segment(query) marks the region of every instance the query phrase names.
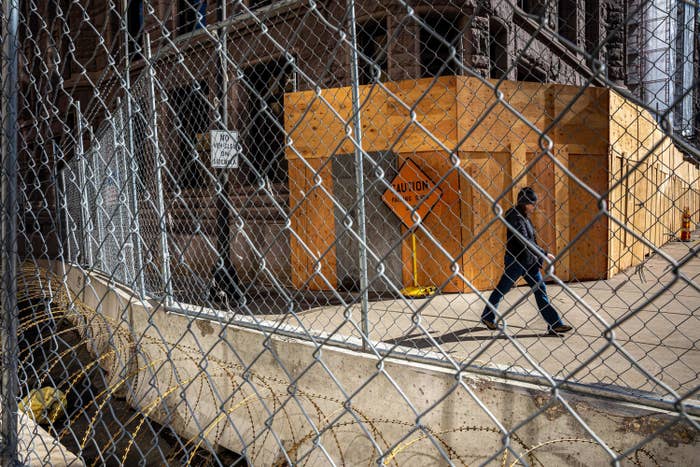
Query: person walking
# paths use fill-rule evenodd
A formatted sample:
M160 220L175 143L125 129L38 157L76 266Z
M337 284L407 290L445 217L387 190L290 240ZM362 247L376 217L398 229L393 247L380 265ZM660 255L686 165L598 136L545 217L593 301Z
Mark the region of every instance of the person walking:
M490 330L497 330L494 313L505 294L509 291L520 277L524 277L527 284L534 289L534 294L540 313L547 323L549 334L561 334L571 331L572 327L563 323L559 315L550 302L540 269L543 263L542 255L552 260L556 257L537 245L534 227L530 219L538 199L534 190L530 187L525 187L518 193L516 206L509 209L505 215L505 220L511 226L507 231L507 238L504 262L504 272L489 298L488 303L481 316L481 322ZM527 242L521 240L513 231L518 232Z

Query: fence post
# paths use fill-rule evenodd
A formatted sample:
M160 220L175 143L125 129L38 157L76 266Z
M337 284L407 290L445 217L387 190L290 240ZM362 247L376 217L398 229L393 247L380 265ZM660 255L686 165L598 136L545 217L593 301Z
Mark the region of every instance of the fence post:
M81 226L84 231L82 237L86 263L89 268L94 267L92 244L93 228L92 218L90 215L86 171L86 160L83 143L83 125L80 102L76 100L77 136L77 145L78 171L78 183L80 191L81 213L83 221Z
M51 155L54 162L51 166L51 179L54 196L54 211L52 215L54 219L55 233L57 241L57 258L65 258L65 235L63 217L61 205L63 194L58 181L63 178L58 169L59 162L64 160L63 152L56 141L52 139L52 151Z
M0 361L2 362L0 396L0 465L15 465L17 461L17 434L18 360L17 339L18 316L16 286L16 272L17 250L16 246L17 198L17 133L18 39L18 0L7 0L3 2L2 21L2 113L3 133L1 138L3 143L0 170L0 245L2 253L0 257L0 314L2 318L0 329Z
M171 306L173 297L170 267L170 261L168 247L167 226L165 209L164 190L162 175L162 168L163 162L159 149L157 113L155 91L155 72L153 66L151 48L150 35L146 33L145 38L146 59L148 64L148 73L149 81L148 85L149 101L151 116L152 131L156 168L156 175L157 197L158 213L161 244L162 267L161 272L163 278L165 297L165 306Z
M56 191L60 196L60 201L58 195L56 201L58 203L57 212L60 220L61 215L64 219L65 231L62 237L65 241L65 249L68 260L70 262L74 261L71 244L70 215L68 209L68 201L65 172L68 168L67 163L60 171L60 183L61 189ZM55 183L58 184L58 179Z
M106 237L103 216L105 211L102 190L104 183L104 175L100 169L103 161L100 152L101 146L99 140L95 141L94 134L91 133L90 152L92 159L92 182L95 189L95 215L97 226L97 242L99 251L99 255L101 263L98 269L106 273L107 272L106 249Z
M140 233L140 225L139 218L137 180L139 167L135 157L134 146L133 114L131 101L132 97L131 90L130 70L131 58L129 47L130 38L128 28L124 24L124 35L125 71L127 123L126 128L127 132L129 169L128 172L130 180L130 196L131 200L130 207L132 211L133 229L131 233L132 237L132 263L134 267L134 281L141 299L145 299L145 281L143 269L143 256Z
M135 220L136 216L134 205L134 197L136 193L134 189L133 178L133 173L127 165L127 157L132 154L133 148L127 150L127 144L124 131L129 132L129 125L124 116L124 106L120 98L118 99L117 110L116 114L119 124L114 126L115 130L113 134L115 151L113 166L118 176L116 179L119 184L119 191L127 197L125 205L119 205L119 224L121 239L124 243L122 250L124 254L124 282L132 287L139 289L136 283L136 274L135 263L136 259L135 244L135 225L138 226ZM127 245L131 249L130 258L126 251ZM141 290L137 290L142 298Z
M357 47L355 5L354 0L347 0L351 46L351 67L353 126L353 132L357 143L354 150L355 156L356 189L357 197L357 225L359 241L358 249L359 253L359 264L361 299L361 311L362 331L368 341L369 339L368 300L367 240L366 231L366 219L363 159L362 131L360 113L359 81ZM363 348L367 348L367 343L363 339Z
M229 291L238 287L233 278L235 273L231 259L230 242L231 233L230 224L231 211L229 206L230 202L229 196L230 184L228 168L219 168L217 172L217 181L221 188L216 200L216 218L217 242L216 246L219 258L212 271L212 289L210 293L216 301L218 291ZM222 27L217 30L220 50L217 62L218 86L217 93L222 129L228 130L227 92L228 88L228 81L226 55L227 46L226 35L226 28ZM226 17L226 1L220 0L217 16L217 22L221 23Z

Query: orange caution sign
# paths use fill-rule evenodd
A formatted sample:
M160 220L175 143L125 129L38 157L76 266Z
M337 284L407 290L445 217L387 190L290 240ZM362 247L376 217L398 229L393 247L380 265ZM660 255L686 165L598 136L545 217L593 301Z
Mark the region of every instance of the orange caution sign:
M382 199L407 227L412 229L429 214L432 209L442 196L442 190L434 185L433 181L411 160L407 159L400 167L397 175L391 183L392 187L387 189L383 195ZM401 292L406 298L422 298L434 295L438 289L434 286L419 286L418 270L418 259L415 230L411 232L412 248L413 286L404 287ZM416 213L420 218L415 217Z
M442 189L436 188L433 182L411 159L407 159L400 167L397 175L391 183L393 190L388 187L381 198L408 228L413 227L418 219L412 219L412 213L418 214L421 220L425 218L442 196Z

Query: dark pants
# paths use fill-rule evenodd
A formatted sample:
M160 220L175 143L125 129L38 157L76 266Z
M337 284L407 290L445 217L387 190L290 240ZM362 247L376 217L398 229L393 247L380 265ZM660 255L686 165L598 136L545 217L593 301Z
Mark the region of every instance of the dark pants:
M505 255L505 270L496 288L491 294L489 298L489 303L496 309L505 294L509 291L520 277L524 277L527 283L530 287L534 287L534 294L540 313L550 327L561 325L562 323L558 314L551 304L547 295L546 287L541 274L539 265L536 265L527 270L510 255ZM482 315L482 320L495 321L495 316L491 308L487 306Z

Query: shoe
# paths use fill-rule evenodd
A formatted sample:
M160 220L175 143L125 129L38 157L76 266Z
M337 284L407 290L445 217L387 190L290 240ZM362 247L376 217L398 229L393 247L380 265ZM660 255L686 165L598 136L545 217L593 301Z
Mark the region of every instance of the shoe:
M551 327L550 328L550 334L554 334L554 335L567 333L573 329L573 327L569 325L561 324L562 325L558 325Z
M498 327L495 322L489 320L483 319L481 319L481 323L485 325L489 330L496 330L499 328Z

